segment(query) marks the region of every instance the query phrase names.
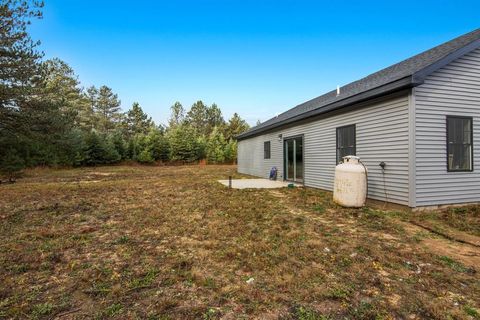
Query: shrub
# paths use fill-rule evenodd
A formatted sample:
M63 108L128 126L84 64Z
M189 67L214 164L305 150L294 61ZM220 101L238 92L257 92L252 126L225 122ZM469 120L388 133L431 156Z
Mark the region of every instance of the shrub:
M137 157L137 161L141 163L153 163L155 160L150 150L146 149L140 152L140 153Z

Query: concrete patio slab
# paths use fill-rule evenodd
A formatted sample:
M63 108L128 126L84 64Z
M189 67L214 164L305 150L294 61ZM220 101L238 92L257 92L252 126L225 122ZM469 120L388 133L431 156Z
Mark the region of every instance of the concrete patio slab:
M287 187L292 182L280 181L275 181L267 179L232 179L232 188L239 189L257 188L258 189L270 189ZM222 184L228 187L229 185L229 180L217 180ZM294 184L296 187L302 185Z

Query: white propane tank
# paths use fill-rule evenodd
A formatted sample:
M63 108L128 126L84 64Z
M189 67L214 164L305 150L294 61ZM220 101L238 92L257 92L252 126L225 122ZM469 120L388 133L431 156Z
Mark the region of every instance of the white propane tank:
M334 202L345 207L361 207L365 205L367 190L367 169L360 162L360 158L355 156L347 156L343 158L343 163L338 164L335 169L334 192L333 191Z

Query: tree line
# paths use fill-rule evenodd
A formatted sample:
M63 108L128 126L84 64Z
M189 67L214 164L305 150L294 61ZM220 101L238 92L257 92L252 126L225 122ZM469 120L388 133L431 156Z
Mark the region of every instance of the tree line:
M39 43L32 40L28 33L28 27L32 19L41 18L43 2L33 1L4 0L0 5L0 172L13 180L17 172L28 166L84 166L116 163L127 160L149 163L160 161L189 163L204 159L211 163L235 162L237 148L235 137L250 127L236 112L227 122L224 118L220 109L215 103L209 106L200 101L195 102L187 111L180 102L173 103L168 124L159 126L144 112L138 103L134 103L129 110L123 113L118 95L106 85L83 88L73 69L65 62L57 58L45 60L42 53L37 50Z

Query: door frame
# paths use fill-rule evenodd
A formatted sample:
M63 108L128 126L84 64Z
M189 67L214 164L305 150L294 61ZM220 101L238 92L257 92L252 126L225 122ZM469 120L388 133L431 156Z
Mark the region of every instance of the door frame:
M282 144L283 164L283 179L284 181L288 181L296 183L300 183L299 182L294 180L288 179L286 179L286 175L287 170L286 165L286 152L285 146L286 140L289 140L297 138L301 138L302 140L302 158L303 162L302 175L302 180L301 184L305 186L305 141L304 134L298 134L296 135L289 136L285 137L282 137Z

